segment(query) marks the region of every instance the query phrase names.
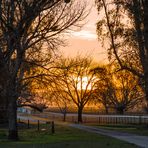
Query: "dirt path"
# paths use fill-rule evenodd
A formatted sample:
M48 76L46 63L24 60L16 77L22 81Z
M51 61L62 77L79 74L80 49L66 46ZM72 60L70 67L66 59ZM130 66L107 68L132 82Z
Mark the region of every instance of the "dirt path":
M112 137L118 139L131 143L143 148L148 148L148 136L141 136L133 134L118 132L113 131L104 129L96 128L91 126L87 126L78 124L69 124L69 126L80 129L84 130L89 132L96 133L103 135Z

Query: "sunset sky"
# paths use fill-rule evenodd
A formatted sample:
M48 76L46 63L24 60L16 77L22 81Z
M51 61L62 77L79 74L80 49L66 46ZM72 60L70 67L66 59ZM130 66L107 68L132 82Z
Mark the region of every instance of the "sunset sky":
M83 21L88 22L82 27L81 31L75 32L73 32L65 38L67 38L68 45L66 47L62 47L61 50L64 55L70 57L76 56L78 54L83 55L87 55L92 57L95 61L99 62L104 63L104 61L107 61L107 56L106 52L101 46L97 38L96 31L96 24L98 16L96 8L93 3L93 0L92 0L90 4L92 7L91 11L88 17Z

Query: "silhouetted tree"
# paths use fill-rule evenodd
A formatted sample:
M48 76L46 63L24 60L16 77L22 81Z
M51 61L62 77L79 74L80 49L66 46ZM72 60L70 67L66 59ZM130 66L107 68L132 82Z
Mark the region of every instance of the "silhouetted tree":
M112 87L112 75L110 71L108 70L107 66L99 66L91 70L95 73L95 74L98 79L97 84L96 82L96 87L94 91L94 97L93 95L94 99L95 97L94 102L99 103L101 103L105 109L106 114L110 113L109 112L110 107L111 109L111 99L113 90Z
M129 72L125 70L117 72L114 72L113 69L106 67L98 67L97 70L97 75L99 79L98 83L97 81L97 86L95 92L95 96L94 96L97 100L98 102L102 103L106 110L106 113L108 113L108 109L112 109L111 108L115 109L118 114L122 114L126 111L134 107L138 104L142 102L142 100L144 97L142 92L140 88L137 84L138 84L138 80L136 76L133 75Z
M80 2L68 1L58 0L21 0L11 0L7 1L3 0L0 0L0 78L0 99L2 103L7 103L6 108L1 109L1 113L5 112L8 108L9 129L9 133L8 135L9 139L15 140L18 138L17 127L17 115L16 111L17 107L16 101L19 96L18 90L19 90L20 81L22 80L23 74L22 70L24 62L26 61L27 57L31 53L35 55L30 62L35 63L37 60L40 53L48 54L51 49L55 49L57 45L62 44L61 36L62 38L63 33L75 27L80 27L80 22L84 17L85 6L80 4ZM4 107L5 104L1 106Z
M131 72L139 77L139 83L145 92L147 103L148 101L148 67L147 69L148 61L148 18L148 1L146 0L119 0L121 1L116 0L112 0L108 1L104 0L96 0L96 3L98 7L98 12L104 12L105 16L102 20L98 21L97 27L98 33L98 37L101 37L101 34L109 37L109 45L108 52L109 50L109 55L114 55L115 58L118 62L121 68L121 69L125 69ZM105 28L106 32L103 31L102 28Z
M61 91L58 92L61 93L59 92L63 93L64 92L72 101L76 106L77 107L78 117L78 122L81 123L82 121L82 115L83 109L88 102L91 101L93 95L93 91L95 87L96 77L94 77L94 73L91 73L90 69L91 67L91 60L87 58L82 58L78 57L74 59L63 59L57 64L60 65L58 73L59 73L59 78L57 78L55 84L59 86L57 87L60 87Z

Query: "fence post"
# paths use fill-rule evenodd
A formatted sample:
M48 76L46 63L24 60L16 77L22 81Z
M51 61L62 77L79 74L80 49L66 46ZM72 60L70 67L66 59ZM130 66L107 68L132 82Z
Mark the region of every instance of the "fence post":
M54 134L55 132L54 121L52 121L51 124L51 133Z
M118 119L119 118L115 117L115 124L118 124Z
M98 118L98 122L100 125L100 115Z
M140 114L139 119L139 124L140 126L142 122L142 118Z
M74 116L72 116L72 122L74 122Z
M40 123L38 119L38 123L37 126L38 124L37 128L39 132L40 127Z
M27 126L28 130L30 127L30 123L28 119Z

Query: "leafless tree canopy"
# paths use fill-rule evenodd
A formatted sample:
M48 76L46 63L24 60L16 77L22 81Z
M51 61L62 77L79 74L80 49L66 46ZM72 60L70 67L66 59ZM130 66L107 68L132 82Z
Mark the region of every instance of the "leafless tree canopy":
M10 139L16 139L17 135L16 118L16 101L18 97L19 93L18 94L19 84L20 80L24 77L24 65L27 66L26 62L27 63L36 65L41 65L45 64L45 60L42 56L46 55L46 62L50 59L51 55L51 50L56 49L58 46L63 44L63 35L71 29L75 29L81 27L81 21L85 18L86 14L85 12L86 4L72 0L71 1L65 0L66 1L60 0L0 0L0 77L0 96L1 100L7 104L9 113L9 135Z
M74 59L63 59L58 62L59 67L57 70L57 76L54 83L54 86L56 86L56 89L59 90L57 93L65 94L67 97L69 99L74 103L78 110L78 122L82 122L82 112L85 105L92 99L92 95L95 85L96 77L94 77L94 73L90 73L92 72L90 71L92 62L91 60L87 58L82 58L78 57Z
M144 96L142 91L138 85L138 80L136 76L134 76L129 72L125 70L123 71L118 72L114 72L115 66L115 64L113 67L107 66L103 67L99 67L95 70L97 70L97 75L99 79L95 92L94 98L104 106L106 113L109 113L109 110L115 110L117 113L122 114L126 111L128 111L133 108L143 100Z
M80 22L85 17L84 12L85 6L80 4L73 1L69 3L65 3L61 0L52 1L32 0L26 0L18 1L20 0L10 1L1 0L0 3L0 39L1 49L0 47L1 55L10 65L10 59L17 57L22 57L28 49L32 48L33 52L40 51L41 48L46 47L50 49L55 49L59 44L60 46L62 42L61 37L62 33L69 31L67 30L73 29L82 25ZM18 59L15 66L20 63Z

